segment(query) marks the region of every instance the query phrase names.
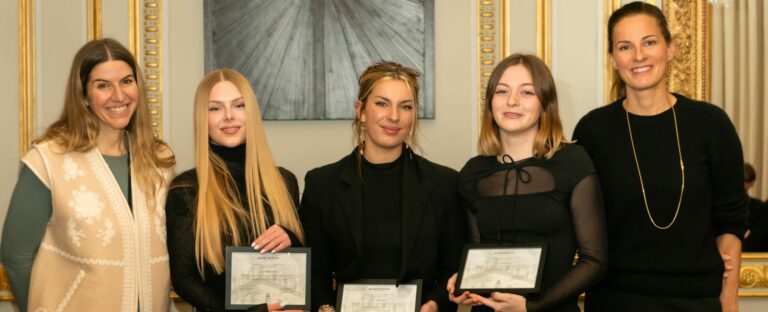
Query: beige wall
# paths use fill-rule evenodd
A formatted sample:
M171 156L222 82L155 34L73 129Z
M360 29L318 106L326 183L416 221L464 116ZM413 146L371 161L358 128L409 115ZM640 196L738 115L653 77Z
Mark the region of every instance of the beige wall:
M475 152L477 129L477 0L435 0L436 119L422 121L420 134L421 150L430 159L458 170ZM561 112L566 132L569 137L578 119L586 112L602 104L602 36L598 29L603 26L602 1L553 1L552 68L560 96ZM164 137L177 154L179 172L193 167L192 116L192 98L197 83L203 75L202 0L177 1L164 1L163 30L163 63ZM39 13L38 79L38 130L47 126L60 112L66 77L73 54L86 40L85 0L75 1L44 1ZM294 172L303 186L303 175L312 168L335 161L352 150L350 121L268 121L265 126L272 150L279 164ZM6 147L0 150L0 170L8 174L0 176L0 222L3 221L18 169L18 57L16 44L6 44L0 51L0 90L7 100L0 113L0 123L5 127L0 136ZM507 40L510 52L535 52L535 6L531 0L507 0L510 22ZM103 1L103 34L128 44L127 1ZM17 1L0 1L0 40L7 43L18 43ZM741 301L742 311L763 311L766 300L748 298ZM9 303L1 302L0 312L13 311ZM174 310L184 310L183 305Z

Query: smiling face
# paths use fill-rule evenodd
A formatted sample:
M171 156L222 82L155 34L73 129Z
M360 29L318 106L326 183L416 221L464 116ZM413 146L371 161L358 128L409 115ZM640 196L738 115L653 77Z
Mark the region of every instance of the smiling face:
M399 153L402 144L411 133L413 124L416 117L415 104L412 91L403 80L383 79L378 81L364 103L358 101L356 108L359 119L366 124L365 133L366 139L365 153L387 154Z
M100 132L113 131L121 131L127 127L130 122L133 115L137 108L137 101L139 96L139 92L136 79L130 66L123 61L109 60L96 65L90 73L87 85L87 94L88 104L92 113L99 119Z
M214 85L209 96L208 107L208 130L210 139L215 144L227 147L235 147L242 144L246 139L246 119L245 104L242 95L239 90L232 82L226 81L220 81Z
M673 59L675 52L674 43L666 41L656 18L646 14L636 14L625 17L617 22L612 32L613 43L611 56L612 64L627 87L627 92L638 92L660 88L667 89L664 77L669 62Z
M542 110L542 106L533 84L533 80L531 75L527 68L521 64L509 66L501 76L494 92L492 100L492 112L494 120L499 129L499 133L502 138L509 136L528 136L535 137L538 129L539 120Z

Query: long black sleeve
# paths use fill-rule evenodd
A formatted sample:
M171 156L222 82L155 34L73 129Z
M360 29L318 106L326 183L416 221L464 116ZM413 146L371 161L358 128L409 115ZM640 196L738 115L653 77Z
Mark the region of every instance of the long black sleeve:
M224 311L224 298L218 294L224 290L216 290L206 283L200 275L196 263L193 207L195 195L195 189L187 187L173 187L173 183L166 200L167 239L171 278L174 290L179 296L197 309L204 311Z
M545 293L542 299L527 301L527 308L528 312L545 311L573 299L583 291L596 283L603 277L607 270L607 263L608 255L605 226L604 210L599 182L595 174L586 177L575 186L571 197L570 206L579 255L578 260L571 270L567 273Z
M307 245L312 248L311 281L312 285L311 300L311 311L316 311L319 306L326 304L335 305L336 300L335 293L332 288L332 261L331 248L322 225L322 208L317 203L323 202L315 190L318 185L319 181L315 181L312 177L312 171L306 175L305 182L305 187L299 212L305 233Z

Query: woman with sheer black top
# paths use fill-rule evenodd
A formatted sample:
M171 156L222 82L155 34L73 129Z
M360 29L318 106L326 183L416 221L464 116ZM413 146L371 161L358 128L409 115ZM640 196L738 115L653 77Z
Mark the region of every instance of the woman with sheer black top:
M468 292L450 297L454 302L475 305L474 311L492 310L497 311L578 311L577 297L601 278L605 271L607 260L605 228L600 186L590 159L582 147L565 142L558 114L556 92L551 74L545 64L535 56L515 54L500 62L494 70L488 86L478 147L481 155L469 160L459 174L460 192L470 205L470 210L476 219L481 243L543 243L547 246L540 294L525 296L495 292L488 298ZM448 283L449 293L454 293L455 275ZM574 266L573 259L578 250L579 258Z

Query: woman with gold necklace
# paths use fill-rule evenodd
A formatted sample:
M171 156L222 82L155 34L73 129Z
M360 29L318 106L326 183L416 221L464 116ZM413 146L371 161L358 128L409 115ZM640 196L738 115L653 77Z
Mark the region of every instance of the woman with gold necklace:
M656 6L640 2L634 2L624 6L612 14L609 21L609 53L619 78L614 87L619 99L612 104L596 109L581 119L574 132L574 139L585 148L592 158L602 184L605 203L610 264L606 278L586 294L585 311L722 311L738 311L737 293L740 249L747 216L744 201L742 148L734 128L725 112L713 105L668 92L665 75L669 62L674 58L675 48L664 15Z

